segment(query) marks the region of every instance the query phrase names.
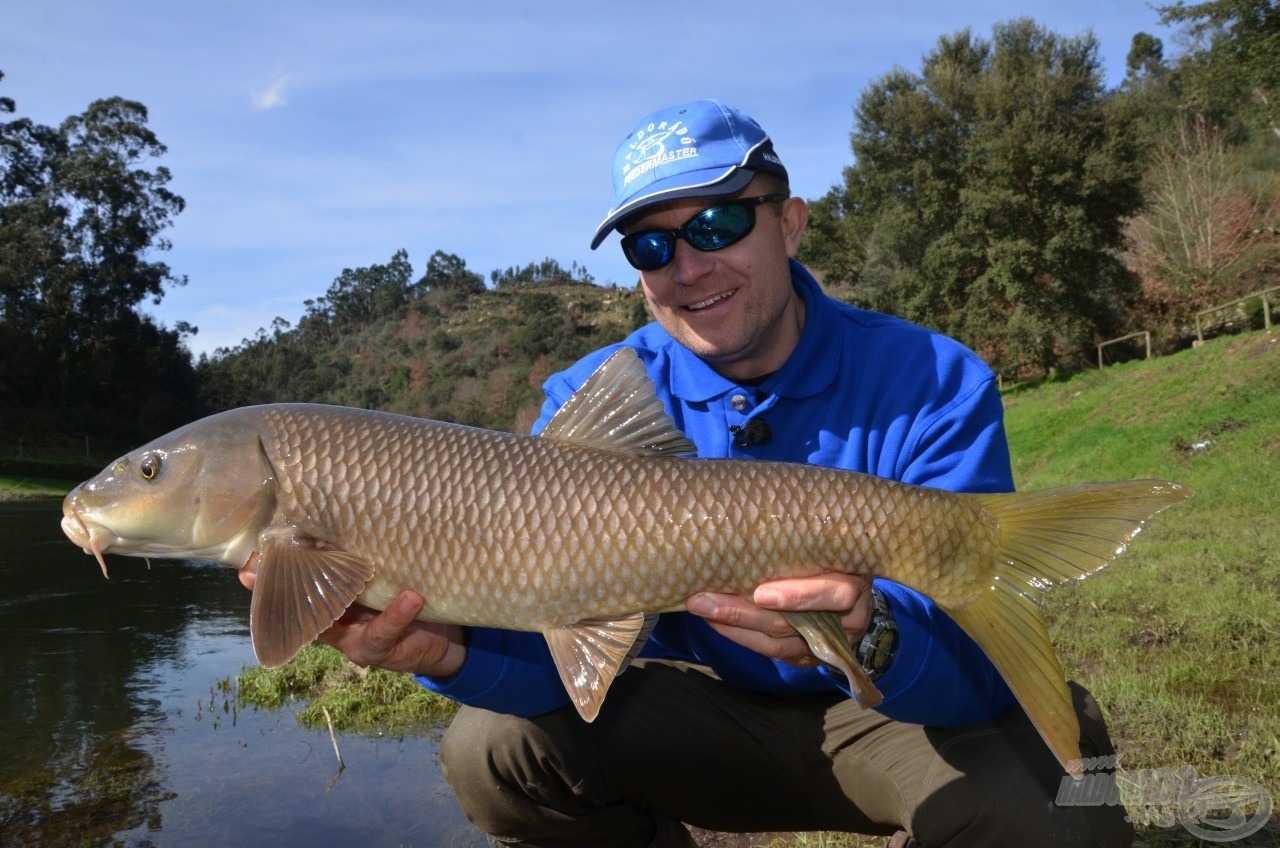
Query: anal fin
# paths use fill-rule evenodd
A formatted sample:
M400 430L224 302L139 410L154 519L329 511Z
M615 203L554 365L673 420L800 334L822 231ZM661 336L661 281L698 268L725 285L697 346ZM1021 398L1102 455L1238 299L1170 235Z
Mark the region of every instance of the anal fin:
M563 684L580 716L587 722L594 721L613 681L640 651L658 618L638 613L619 619L587 620L543 631Z

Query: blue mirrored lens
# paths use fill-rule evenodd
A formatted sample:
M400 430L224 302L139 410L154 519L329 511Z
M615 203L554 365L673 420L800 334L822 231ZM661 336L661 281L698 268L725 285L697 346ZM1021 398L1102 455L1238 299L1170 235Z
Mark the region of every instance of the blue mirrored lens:
M674 250L674 237L669 233L660 230L636 234L623 240L624 250L630 263L639 270L653 270L663 267L671 261Z
M743 238L752 228L752 217L747 207L740 203L709 208L685 224L683 235L688 242L699 250L708 251L723 248Z

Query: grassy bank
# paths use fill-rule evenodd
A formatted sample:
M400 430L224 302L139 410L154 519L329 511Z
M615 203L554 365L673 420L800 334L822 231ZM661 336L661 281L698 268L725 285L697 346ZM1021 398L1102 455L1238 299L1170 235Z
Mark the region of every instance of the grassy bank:
M336 731L398 735L431 733L448 722L457 709L453 702L429 692L409 676L378 669L360 669L334 649L318 643L306 647L286 665L277 669L247 667L232 684L240 703L265 708L275 708L296 700L304 701L297 717L304 725L319 729L327 727L330 719Z
M1006 399L1008 428L1019 488L1037 488L1097 478L1159 477L1195 488L1195 499L1156 518L1121 559L1097 577L1050 592L1046 604L1054 642L1068 674L1086 684L1104 706L1123 770L1191 768L1202 777L1236 775L1263 784L1273 799L1280 799L1280 506L1280 334L1274 331L1219 338L1203 347L1149 362L1136 362L1011 392ZM1184 831L1148 827L1142 832L1147 845L1197 845ZM1280 828L1273 826L1244 845L1280 845Z
M110 459L105 457L99 464L84 458L70 459L57 455L55 449L44 455L0 456L0 501L33 498L61 498L82 481L98 473Z
M0 501L34 498L62 498L80 481L72 481L54 477L0 474Z
M1123 765L1132 769L1192 765L1203 775L1240 775L1266 782L1274 798L1280 793L1280 569L1280 365L1280 334L1259 333L1219 339L1202 348L1145 363L1133 363L1012 394L1007 400L1009 433L1019 488L1036 488L1096 478L1159 477L1195 488L1195 499L1156 518L1123 558L1095 578L1051 592L1046 605L1056 646L1069 672L1088 685L1107 708Z

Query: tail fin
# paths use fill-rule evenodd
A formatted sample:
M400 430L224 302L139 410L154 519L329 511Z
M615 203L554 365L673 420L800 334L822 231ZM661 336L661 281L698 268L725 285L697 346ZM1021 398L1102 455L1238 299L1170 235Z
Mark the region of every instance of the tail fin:
M993 662L1056 757L1073 776L1080 777L1079 726L1063 672L1051 646L1039 600L1040 592L1052 585L1089 576L1117 557L1153 514L1193 496L1192 490L1170 482L1143 480L1112 483L1093 483L1036 492L973 496L999 526L1001 548L992 583L976 602L946 611L973 638Z

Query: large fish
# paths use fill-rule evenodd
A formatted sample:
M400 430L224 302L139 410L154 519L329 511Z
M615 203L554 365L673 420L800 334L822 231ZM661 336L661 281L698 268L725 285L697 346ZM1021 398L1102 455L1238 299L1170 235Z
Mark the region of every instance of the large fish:
M643 643L656 613L683 609L687 598L700 590L746 594L764 580L837 571L895 580L934 598L987 653L1065 769L1079 776L1078 726L1062 669L1054 656L1037 598L1048 585L1089 575L1115 558L1155 512L1191 496L1189 489L1161 480L1104 483L1018 494L956 494L829 468L774 462L683 458L695 449L674 427L634 351L622 350L605 362L535 438L383 413L321 405L279 404L235 409L194 422L126 455L66 496L62 525L65 533L106 567L102 554L203 559L241 568L254 553L260 557L251 608L251 636L258 659L266 667L283 664L356 602L381 610L405 586L425 596L424 620L543 632L572 701L585 719L593 720L613 679ZM817 656L845 673L860 704L875 707L882 698L856 662L835 613L788 615Z

